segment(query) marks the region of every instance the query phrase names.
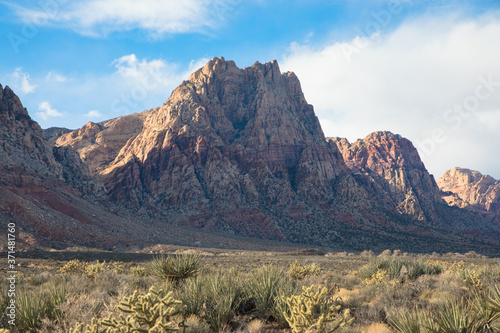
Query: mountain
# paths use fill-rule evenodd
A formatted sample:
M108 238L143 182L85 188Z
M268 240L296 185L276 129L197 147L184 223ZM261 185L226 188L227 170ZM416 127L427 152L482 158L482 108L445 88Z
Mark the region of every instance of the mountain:
M484 175L477 171L456 167L445 172L443 177L437 179L437 184L443 192L443 199L451 206L455 206L467 209L478 213L496 225L500 227L500 180L496 180L488 175Z
M420 158L416 149L410 141L397 134L386 132L375 132L351 144L344 138L327 138L328 142L339 149L347 166L356 174L360 174L365 177L368 190L379 203L386 207L391 207L401 213L419 220L438 222L439 219L434 208L434 203L442 202L439 189L432 175L429 174Z
M404 250L419 251L470 250L487 251L497 244L499 232L470 212L446 205L433 178L427 171L410 141L390 132L377 132L350 145L345 139L326 139L312 107L305 99L298 78L291 72L281 73L276 61L240 69L234 63L221 57L213 59L177 87L161 107L99 123L88 123L81 129L61 135L55 143L56 147L70 147L77 152L94 177L105 185L108 201L140 217L162 220L165 227L184 226L220 233L362 250L368 248L379 249L399 247Z
M54 132L66 132L58 129L44 132L37 123L33 121L19 99L9 87L0 86L0 221L5 224L14 222L17 232L17 250L42 247L63 248L73 245L82 245L107 249L114 246L130 246L157 242L169 232L177 233L171 230L164 232L152 221L145 222L120 209L107 200L105 188L101 182L92 177L87 166L81 160L79 156L70 146L53 147L48 143ZM0 241L0 248L6 248L6 238Z

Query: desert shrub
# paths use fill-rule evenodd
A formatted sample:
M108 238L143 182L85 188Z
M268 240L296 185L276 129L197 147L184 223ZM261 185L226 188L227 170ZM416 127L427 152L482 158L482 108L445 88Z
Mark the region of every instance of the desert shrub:
M484 324L485 329L487 332L500 331L500 290L498 286L495 286L488 291L484 293L476 290L474 294L474 300L472 303L473 308L477 315L480 317Z
M164 280L182 280L195 275L199 272L200 267L203 256L196 254L180 254L182 255L170 256L164 256L164 255L156 257L149 263L149 269L152 274Z
M445 333L466 332L468 333L483 332L485 324L481 316L474 312L470 303L462 301L452 300L440 306L434 318L435 325L439 331Z
M276 300L281 294L285 290L293 289L293 283L282 268L269 265L261 267L252 273L246 284L246 290L249 296L254 300L256 308L260 311L265 312L272 311L275 305Z
M231 270L228 272L218 272L209 276L206 276L203 282L205 292L203 296L204 298L204 316L212 329L217 332L234 317L236 310L244 298L243 290L235 270Z
M50 278L50 274L48 272L44 272L40 274L36 274L29 277L29 281L31 285L36 286L40 286L47 282Z
M389 279L413 280L422 275L431 275L440 274L443 270L442 265L438 263L426 262L422 260L412 260L397 258L380 257L370 259L367 265L360 271L360 275L364 278L369 280L372 279L378 275L386 274Z
M308 264L303 266L298 263L298 261L294 261L290 266L289 273L290 277L294 278L295 279L302 279L306 277L307 276L313 275L318 276L321 272L321 270L319 266L315 263Z
M293 333L319 332L331 332L341 327L352 324L353 318L349 318L349 311L347 308L341 316L340 312L341 306L336 304L328 294L326 286L313 285L309 287L303 287L302 293L298 295L293 295L285 299L288 306L288 310L284 315Z
M185 324L180 327L185 327L184 331L181 332L185 333L211 333L212 331L209 325L200 318L194 315L190 315L185 319L184 323Z

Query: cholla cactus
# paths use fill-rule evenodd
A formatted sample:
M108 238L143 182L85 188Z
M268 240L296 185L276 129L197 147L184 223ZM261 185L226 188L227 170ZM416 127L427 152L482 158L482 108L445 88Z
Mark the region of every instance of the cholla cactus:
M95 261L97 262L93 264L87 264L84 268L84 272L87 277L91 280L94 280L96 276L97 275L103 271L105 263L99 263L99 261Z
M182 311L182 306L180 301L174 299L170 291L166 296L160 297L164 293L161 289L157 291L152 286L146 295L139 295L137 290L130 296L125 298L118 307L119 310L129 315L126 317L122 314L118 319L114 318L111 313L107 319L99 320L93 318L90 325L78 324L73 328L69 330L69 333L131 333L142 332L155 333L173 331L178 331L177 324L171 321L171 317L177 315Z
M329 299L326 286L313 285L309 287L303 287L303 292L299 295L294 295L285 299L289 309L289 313L284 313L285 318L292 329L292 333L317 333L332 332L341 327L352 324L353 318L349 320L349 311L347 308L341 316L339 314L341 307L329 301Z
M110 317L102 321L102 324L111 328L117 329L117 332L154 332L177 331L177 325L171 321L171 317L180 313L182 309L181 302L174 299L171 291L164 297L159 296L164 292L161 289L157 291L152 286L146 295L139 295L137 290L130 296L125 298L118 307L119 310L130 315L125 318L122 314L118 319Z
M290 266L289 274L291 278L298 279L302 279L306 277L306 276L313 275L318 276L321 272L321 270L319 266L315 263L310 264L303 266L302 266L297 262L299 261L294 261Z
M379 269L376 273L371 276L363 281L364 284L368 286L370 285L379 284L380 284L386 280L388 276L388 274L386 270Z
M102 326L99 321L95 318L93 318L90 325L86 325L81 323L79 323L73 328L69 330L69 333L106 333L108 332L108 328Z
M60 266L59 272L67 274L71 274L80 273L85 269L85 263L77 259L75 259L69 261L61 267Z

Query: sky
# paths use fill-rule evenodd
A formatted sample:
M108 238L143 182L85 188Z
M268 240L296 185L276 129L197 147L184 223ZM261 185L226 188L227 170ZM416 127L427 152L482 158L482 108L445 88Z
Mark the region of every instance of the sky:
M96 122L152 108L163 104L174 88L211 58L223 56L241 68L277 59L282 71L294 71L298 76L307 101L313 105L326 136L344 137L353 142L375 131L388 130L410 139L418 150L428 170L438 178L445 170L455 167L471 168L500 180L500 0L394 0L390 1L374 0L182 0L78 0L0 0L0 84L10 86L20 98L30 114L43 128L55 127L79 128L89 121Z

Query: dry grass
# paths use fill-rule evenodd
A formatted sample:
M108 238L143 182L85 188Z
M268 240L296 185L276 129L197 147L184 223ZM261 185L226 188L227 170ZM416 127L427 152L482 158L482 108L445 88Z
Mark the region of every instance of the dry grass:
M30 295L31 303L39 307L28 308L23 324L18 326L17 331L66 332L78 322L89 323L95 318L99 320L119 313L116 306L135 290L145 294L151 286L173 292L174 298L182 301L185 306L183 314L172 319L185 326L185 332L279 332L290 332L282 315L287 309L286 304L279 296L299 295L304 287L319 285L326 287L334 302L344 310L349 309L354 321L350 327L344 328L340 332L389 332L388 325L395 312L410 314L414 311L422 311L441 316L441 321L456 315L457 311L467 312L469 316L462 320L473 320L475 314L490 311L485 307L500 301L495 298L495 286L500 285L500 259L483 257L475 255L419 256L386 251L382 256L367 251L359 255L345 254L307 255L300 252L282 253L220 250L212 253L206 251L196 276L187 277L175 282L158 278L147 271L147 262L97 262L89 257L89 262L75 262L21 258L17 284L19 295ZM9 327L5 315L8 285L3 279L0 283L0 327ZM65 298L44 309L41 304L50 304L49 295L54 286L66 285ZM307 274L289 284L291 266L296 268L313 267L314 274ZM482 308L461 305L470 303L479 297ZM491 327L498 326L500 318L491 313ZM367 283L371 279L376 283Z

